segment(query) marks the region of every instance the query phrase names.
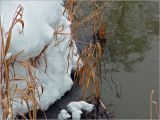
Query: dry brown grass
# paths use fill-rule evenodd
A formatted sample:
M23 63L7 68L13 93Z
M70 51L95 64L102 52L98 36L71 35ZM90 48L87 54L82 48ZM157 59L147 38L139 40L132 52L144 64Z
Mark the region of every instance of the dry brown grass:
M89 87L92 81L93 85L91 88L94 90L95 88L96 96L99 97L100 97L100 89L99 78L97 78L97 72L96 74L97 68L97 66L100 60L102 55L101 50L100 44L98 42L94 45L91 43L86 47L80 56L78 61L77 62L78 64L79 60L82 60L83 62L83 66L82 68L78 68L76 72L75 76L79 76L79 80L78 81L79 83L82 87L82 98L85 98L87 90Z
M106 31L105 26L101 18L102 17L103 9L106 5L106 3L104 0L104 4L101 6L98 5L96 0L85 1L88 6L88 7L93 6L95 7L95 10L94 10L88 15L79 19L76 18L77 14L80 14L80 6L82 1L71 0L67 0L65 7L66 8L64 12L67 11L69 12L68 18L72 23L71 30L72 36L76 43L79 43L84 45L85 46L81 53L77 62L78 69L77 67L74 78L75 79L75 83L78 83L82 88L82 95L81 99L86 100L92 101L94 99L93 105L94 104L96 104L97 108L96 109L98 114L99 110L99 106L101 106L105 112L106 108L101 99L101 73L101 67L100 62L103 56L104 51L106 42ZM77 33L79 28L84 26L89 23L92 23L93 32L93 36L94 36L92 40L91 39L89 44L83 41L78 41L76 37L77 37ZM83 62L83 67L80 66L81 64L80 65L81 59ZM96 35L99 35L97 40ZM86 12L82 10L81 12ZM91 97L86 97L89 96ZM97 33L98 30L98 34Z
M19 104L23 105L23 103L24 101L27 106L30 120L31 119L36 119L37 115L37 109L41 107L38 105L37 98L40 96L38 88L37 88L39 83L38 79L35 74L33 69L32 68L31 63L29 60L23 61L19 61L17 58L21 55L19 54L23 54L23 51L20 52L7 58L8 51L10 47L10 43L12 35L12 30L17 23L20 23L22 26L22 30L18 32L20 35L23 31L24 27L24 23L22 19L23 12L23 8L20 4L17 8L17 9L13 18L11 26L9 30L6 34L4 32L3 27L4 26L0 25L1 36L0 34L1 40L1 53L0 55L1 61L0 67L1 67L0 71L1 75L0 84L0 103L2 107L3 115L2 119L14 119L13 116L13 102L20 102ZM25 70L27 74L27 77L23 76L18 76L14 68L15 63L16 63L22 66ZM16 81L22 81L27 85L23 89L18 86L18 84L16 84ZM6 40L6 44L4 44L5 42ZM22 117L23 115L25 119L25 117L23 114ZM31 104L31 105L28 104L32 103ZM38 92L38 96L37 94ZM32 113L31 111L32 109Z
M78 20L77 21L76 16L80 7L80 5L82 1L68 0L67 0L65 6L64 4L65 10L64 12L68 11L67 12L69 13L68 18L72 23L72 27L71 27L73 39L77 40L76 39L76 34L79 27L82 27L83 24L87 24L88 22L92 22L93 26L93 34L96 35L96 30L98 27L98 33L100 38L98 41L94 40L91 40L90 43L86 43L82 41L75 41L86 45L85 49L84 49L80 55L78 62L77 60L77 65L78 67L75 75L76 82L78 81L78 82L82 87L82 98L85 98L87 90L92 92L95 91L97 99L98 98L100 98L100 79L98 76L99 63L101 59L104 49L102 46L102 43L104 47L105 42L105 37L106 39L105 32L105 28L103 23L101 19L102 12L104 7L106 6L106 1L102 6L98 6L97 1L95 0L94 1L92 0L88 1L88 6L90 5L95 6L95 10L91 12L88 16L83 17L83 19ZM79 65L80 60L84 61L83 62L83 66L81 69ZM80 77L76 78L78 75Z

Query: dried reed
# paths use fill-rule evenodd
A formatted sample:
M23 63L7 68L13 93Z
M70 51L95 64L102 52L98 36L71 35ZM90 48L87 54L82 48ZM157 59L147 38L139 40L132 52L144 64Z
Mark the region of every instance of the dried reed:
M3 114L2 119L14 119L13 115L13 111L12 106L13 108L13 102L16 102L23 101L20 103L22 106L24 101L27 106L30 120L31 119L36 119L37 115L37 109L40 108L37 101L37 93L39 94L38 88L37 83L38 85L38 79L35 75L34 71L32 68L30 61L26 60L27 61L18 61L17 58L18 57L24 52L22 51L20 52L7 58L9 47L10 49L10 43L12 35L12 30L17 23L20 23L22 26L22 30L18 32L20 35L23 31L24 27L24 23L22 19L23 11L23 7L20 5L19 5L16 10L15 14L13 18L11 26L6 35L1 24L0 25L0 30L1 44L1 54L0 59L1 57L0 63L1 61L0 67L1 67L0 71L1 75L0 86L0 103L2 107ZM16 75L16 70L15 72L14 67L15 63L16 63L24 67L26 72L27 72L27 77L23 76L20 76ZM16 84L16 81L23 81L23 83L26 83L26 87L22 89L23 88L18 87L18 84ZM6 44L4 44L5 42L6 40ZM32 109L32 113L31 111Z
M154 99L153 101L153 95L155 94L155 90L152 90L150 96L149 104L150 108L150 120L154 119L153 118L153 103L155 105L155 109L157 117L157 119L160 119L160 115L159 106L158 101L157 103Z
M100 98L101 96L101 78L99 74L100 72L100 62L104 52L106 42L106 38L105 33L106 35L105 26L103 22L102 23L101 17L103 10L103 9L106 5L106 2L101 6L98 5L96 0L92 1L93 0L88 1L89 4L87 5L95 6L95 10L91 12L88 16L83 17L79 19L77 17L80 13L80 9L81 3L82 1L71 0L67 0L65 6L64 4L65 10L64 12L68 11L69 15L68 14L68 19L72 22L71 31L72 36L76 43L80 43L84 45L85 45L85 47L80 54L77 64L78 68L76 70L74 75L75 83L79 83L79 84L82 88L82 95L81 99L85 99L89 97L86 97L87 93L90 91L91 98L95 98L96 103L98 107L97 108L97 112L100 104L102 107L102 108L106 109L105 105L102 102ZM89 23L89 22L92 23L93 27L93 39L89 42L91 43L87 43L83 41L77 41L77 38L76 38L79 27L83 27L82 25ZM83 61L83 67L79 66L81 65L80 62ZM98 30L98 32L96 35L96 31ZM98 35L98 39L97 37Z

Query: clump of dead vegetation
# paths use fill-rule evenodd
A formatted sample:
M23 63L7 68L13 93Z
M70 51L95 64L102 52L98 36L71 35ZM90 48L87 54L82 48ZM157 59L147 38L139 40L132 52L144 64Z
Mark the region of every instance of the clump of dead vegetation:
M18 60L19 54L23 54L23 50L18 53L10 56L10 53L8 53L10 47L10 43L12 36L12 30L16 24L22 24L22 28L20 32L19 30L19 34L23 33L24 25L24 23L22 19L23 13L23 8L20 4L17 8L13 18L11 26L8 32L6 34L3 28L2 24L0 24L1 49L0 58L0 63L1 61L0 68L0 78L1 76L0 83L0 104L3 114L2 120L9 119L15 119L15 114L13 114L17 111L13 111L13 106L14 102L18 102L20 104L25 107L26 106L28 110L29 118L32 119L36 119L37 115L37 111L40 107L38 103L38 99L41 93L39 93L38 87L37 83L38 84L40 85L38 79L35 74L33 69L32 64L29 60L23 61ZM27 76L18 76L14 68L16 63L23 67L25 71L27 74ZM19 82L23 82L26 86L22 89L18 84ZM26 113L20 115L24 117L25 118L26 118L24 114ZM40 87L43 89L42 84Z
M91 6L95 8L90 14L86 16L80 17L80 12L86 12L81 9L81 1L70 0L66 0L66 2L64 6L66 11L69 13L68 18L72 23L71 29L73 38L74 39L76 43L85 45L84 50L80 51L80 55L78 60L77 63L78 68L76 70L74 76L75 83L78 83L82 88L82 95L81 99L86 100L96 105L96 118L101 114L106 114L107 109L103 103L101 99L101 65L100 63L104 53L106 44L106 31L104 23L101 18L103 14L103 9L106 5L106 1L101 1L105 4L99 5L98 5L96 0L90 1L85 1L89 8L89 6ZM79 27L83 27L87 24L88 24L90 23L92 24L93 32L93 38L87 42L77 40L77 34ZM80 63L82 61L83 61L83 65L82 67ZM100 108L103 109L101 113L99 111Z

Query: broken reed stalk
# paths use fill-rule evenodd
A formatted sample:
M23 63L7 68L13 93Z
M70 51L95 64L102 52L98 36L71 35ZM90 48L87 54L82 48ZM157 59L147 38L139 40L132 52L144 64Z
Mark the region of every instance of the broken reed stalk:
M150 120L154 119L153 118L153 103L155 106L155 108L157 119L160 119L160 114L158 102L154 101L153 98L154 93L155 95L155 90L152 90L150 96L149 102L150 114L150 118L149 116Z
M36 68L37 68L41 65L40 60L43 59L45 63L45 70L44 70L46 74L48 65L47 62L47 60L45 52L48 47L51 43L50 43L46 45L45 45L41 52L40 52L38 56L30 58L29 60L32 66Z

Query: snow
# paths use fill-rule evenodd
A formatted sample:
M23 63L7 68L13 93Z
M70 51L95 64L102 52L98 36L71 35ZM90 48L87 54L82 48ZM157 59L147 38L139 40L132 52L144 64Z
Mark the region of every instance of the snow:
M84 101L81 101L77 102L70 102L67 106L68 110L72 112L74 112L76 110L81 110L82 109L88 111L86 112L91 112L94 106L94 105L88 103Z
M82 114L82 110L86 110L87 112L91 112L93 109L94 105L88 103L84 101L81 101L77 102L71 102L67 105L67 109L72 113L72 119L76 120L80 120L81 114Z
M71 117L65 109L62 109L58 115L58 120L64 120Z
M63 3L62 0L36 1L24 1L20 0L14 1L8 1L2 0L0 5L1 9L1 22L4 28L5 32L7 32L9 28L16 9L19 4L23 5L24 11L23 16L24 26L24 30L23 34L19 34L18 31L22 27L17 24L13 30L9 52L9 54L7 58L23 50L24 50L23 55L22 53L18 59L22 60L26 60L30 58L38 55L44 47L46 45L51 42L54 42L47 48L46 52L47 60L48 64L47 73L44 72L44 67L46 63L42 62L40 68L33 68L35 72L37 77L38 77L42 84L44 89L43 93L40 97L40 101L38 101L42 109L46 110L49 106L49 105L54 103L58 99L62 97L66 91L70 90L73 83L70 76L71 70L76 67L76 63L78 58L77 49L75 44L73 40L73 47L71 48L69 46L70 36L62 35L58 35L58 40L61 41L66 37L66 39L62 42L56 46L54 45L57 41L54 36L54 32L58 26L63 24L66 28L62 31L70 34L70 23L62 13L64 9L62 6ZM25 103L21 104L17 102L13 102L13 107L14 117L18 113L22 113L28 111ZM27 77L25 70L19 65L15 63L15 70L17 74L22 76ZM26 84L22 82L18 82L18 87L25 88ZM69 57L69 67L67 73L67 67L68 63L67 59L70 49L71 49L71 53ZM0 109L0 119L2 113ZM14 84L16 83L11 83Z
M75 120L80 120L80 119L82 112L81 110L77 109L73 111L72 112L72 119Z
M22 28L21 27L20 24L15 26L12 36L11 45L11 50L13 54L17 53L17 51L21 51L24 50L24 51L23 55L25 59L36 56L39 51L41 51L46 44L51 42L53 39L54 28L64 19L62 15L60 14L64 11L63 10L61 5L62 1L36 1L1 1L1 21L5 31L7 32L11 24L12 19L14 15L14 13L19 4L20 4L24 7L24 11L23 18L25 26L24 29L24 34L18 34L18 29Z
M72 114L72 119L75 120L80 120L81 116L82 112L83 114L82 110L84 110L90 113L93 109L94 105L92 104L90 104L84 101L78 101L74 102L70 102L67 106L67 110L71 112ZM68 112L67 111L63 109L64 110L61 110L58 116L58 118L59 120L63 120L67 119ZM69 116L68 117L69 119Z

